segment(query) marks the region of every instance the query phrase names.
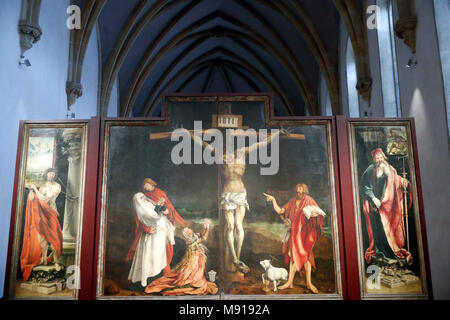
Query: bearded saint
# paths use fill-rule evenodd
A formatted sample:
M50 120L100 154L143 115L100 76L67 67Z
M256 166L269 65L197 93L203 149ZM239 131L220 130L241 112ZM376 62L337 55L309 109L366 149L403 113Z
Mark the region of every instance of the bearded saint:
M285 263L290 263L290 267L288 281L278 288L280 289L293 288L293 282L295 273L305 267L307 288L314 293L318 293L318 289L311 283L311 270L315 268L315 261L313 253L313 248L316 242L321 235L325 213L318 205L314 199L308 195L309 191L306 184L301 183L296 185L295 191L297 195L282 207L278 205L275 198L271 195L265 194L267 201L272 202L274 209L280 216L287 227L288 231L283 242L283 252L285 256Z
M404 203L403 202L403 190L407 188L409 184L408 180L398 175L396 170L386 161L386 156L380 147L372 151L371 154L374 163L369 166L363 174L361 188L361 197L363 201L363 210L365 217L367 234L369 241L369 245L365 252L365 260L369 264L373 258L380 259L386 261L393 259L403 262L410 263L412 258L410 253L405 248L405 230L403 218Z
M166 195L162 190L156 187L156 183L151 178L147 178L142 182L142 187L145 193L139 192L134 195L133 200L136 224L135 237L125 261L132 261L131 267L128 279L133 283L140 282L142 287L146 287L148 278L156 276L163 270L166 275L170 270L170 266L173 256L173 252L175 223L184 226L184 221Z

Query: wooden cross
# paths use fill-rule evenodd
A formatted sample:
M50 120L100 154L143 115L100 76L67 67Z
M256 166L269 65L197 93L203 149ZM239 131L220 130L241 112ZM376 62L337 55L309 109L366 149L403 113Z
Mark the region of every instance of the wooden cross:
M231 136L255 136L255 134L258 138L259 136L266 137L272 135L269 133L260 133L256 131L245 132L240 130L230 129L231 131ZM151 141L152 140L170 139L172 135L173 131L172 132L168 132L150 133L149 137ZM305 140L306 138L304 134L289 133L284 135L280 135L281 140L282 139L297 140ZM202 129L204 130L199 130L202 134L202 135L209 129ZM196 130L187 130L190 134L194 134Z

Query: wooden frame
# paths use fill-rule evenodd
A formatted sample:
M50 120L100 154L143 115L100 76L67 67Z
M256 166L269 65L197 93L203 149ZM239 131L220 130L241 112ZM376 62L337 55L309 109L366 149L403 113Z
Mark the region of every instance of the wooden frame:
M105 214L107 194L104 187L107 183L107 177L106 173L108 168L107 159L108 161L108 142L109 132L111 127L120 125L143 126L149 125L152 126L159 126L166 125L167 123L166 119L162 117L160 118L146 118L139 119L119 118L103 119L101 123L100 152L98 173L98 180L97 193L100 199L97 203L96 228L95 233L95 242L92 277L93 277L93 282L91 288L91 295L92 299L103 299L104 283L103 284L104 275L104 263L105 257L103 253L105 246L105 242L106 232L105 227L106 212Z
M340 299L349 300L372 299L432 299L432 287L422 194L421 183L414 123L414 119L349 119L343 116L331 117L275 117L273 113L273 100L271 95L263 94L250 94L255 100L265 102L266 126L326 125L328 158L331 167L329 181L334 182L330 192L335 210L333 227L338 237L334 239L333 253L339 262L336 276L337 286L337 295L296 295L281 297L273 295L238 295L228 294L205 297L201 296L193 299ZM367 294L365 287L361 252L362 240L361 221L358 199L358 177L355 171L355 149L353 132L355 127L362 126L404 126L408 134L409 163L414 175L415 220L419 228L417 234L421 244L421 271L423 292L419 294ZM104 174L108 168L108 148L107 143L110 127L118 125L141 127L149 126L156 127L170 127L170 112L168 108L167 99L174 101L239 101L246 98L249 94L190 94L165 95L161 117L153 118L126 118L56 121L21 121L20 125L13 197L4 295L12 299L23 299L15 296L10 282L15 276L18 258L18 221L24 202L23 196L25 152L29 135L25 134L30 127L63 127L78 126L85 127L85 153L82 232L81 233L81 244L78 250L80 270L80 288L74 296L61 298L82 300L105 299L118 299L112 296L105 297L101 294L102 252L104 248L104 202L106 195L103 188L106 182ZM146 299L167 299L162 297L143 298ZM41 296L36 299L47 299Z
M135 127L150 126L169 126L170 112L168 105L169 101L174 102L210 102L261 101L265 104L264 112L267 126L324 126L326 134L326 142L329 176L330 188L329 193L331 197L332 215L330 228L333 236L332 245L335 277L335 287L336 293L330 294L308 295L309 294L295 295L244 295L220 294L224 299L344 299L347 295L344 270L345 266L344 239L342 235L343 223L340 208L340 187L338 181L337 142L335 137L336 127L333 117L274 117L273 112L272 97L266 94L250 95L243 94L233 95L229 94L225 95L210 94L206 95L186 95L177 94L165 96L161 117L148 119L139 118L135 119L104 119L102 123L101 152L98 193L101 200L97 205L97 223L95 256L97 260L94 269L94 273L97 278L96 285L91 294L98 299L133 299L129 297L105 296L103 292L103 281L106 234L105 224L107 220L105 215L108 210L105 206L107 202L106 186L108 183L107 178L109 145L108 141L111 128L115 126L131 126ZM188 299L217 299L221 296L200 296L198 297L188 297ZM138 299L167 299L164 297L157 297L139 296ZM187 295L180 298L186 299Z
M16 171L12 204L12 209L5 286L5 295L11 299L90 299L91 277L92 255L94 232L92 223L95 215L92 204L96 201L95 193L91 192L97 181L92 181L92 173L97 171L97 164L99 124L98 118L90 120L48 121L21 121L19 127L18 152L17 150ZM10 285L15 282L19 259L19 245L22 228L22 222L25 218L21 216L25 206L24 197L24 186L28 143L31 130L38 129L71 129L79 127L81 134L81 152L80 159L81 165L80 180L80 201L78 223L75 252L75 268L72 275L74 279L79 276L78 288L74 288L71 295L59 296L47 296L43 294L32 294L21 296L15 296L15 286Z
M347 265L348 265L347 275L353 278L353 285L348 284L350 299L432 299L431 279L428 252L420 177L420 170L418 160L414 123L414 119L388 119L384 118L374 119L348 119L338 115L338 132L339 146L342 151L340 161L342 192L346 194L342 199L343 207L345 211L346 229L350 231L346 236ZM419 274L422 291L418 293L401 293L400 289L389 289L393 292L388 294L389 288L377 287L381 293L370 292L366 285L366 278L364 270L363 235L362 225L364 221L362 217L361 203L359 199L359 174L357 170L355 128L383 128L388 129L405 128L407 144L407 165L411 171L410 183L413 194L413 209L416 232L413 238L417 236L418 256L420 263L420 270ZM383 150L387 147L379 145Z

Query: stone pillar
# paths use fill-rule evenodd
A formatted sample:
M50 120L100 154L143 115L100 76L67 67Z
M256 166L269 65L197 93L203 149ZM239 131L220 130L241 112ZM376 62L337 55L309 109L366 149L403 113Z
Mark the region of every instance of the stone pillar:
M418 22L417 18L412 0L397 0L399 18L395 25L395 33L398 38L403 39L405 44L411 48L412 53L416 54L416 31Z
M63 231L63 246L64 250L69 249L75 249L78 226L79 214L80 187L81 183L81 134L80 129L70 129L63 132L63 137L66 148L65 153L68 154L68 161L69 163L66 190L66 198L64 214Z
M21 57L23 57L25 52L26 51L32 48L33 44L38 42L41 39L42 31L39 25L39 18L40 12L41 0L22 0L22 3L20 19L18 25L18 29L20 37Z
M82 96L83 90L81 83L67 81L66 84L67 103L67 107L70 112L70 110L71 106L75 103L76 99L77 99Z
M371 100L372 84L372 79L370 78L363 78L365 79L360 78L357 83L356 88L358 92L363 99L365 101L370 105Z

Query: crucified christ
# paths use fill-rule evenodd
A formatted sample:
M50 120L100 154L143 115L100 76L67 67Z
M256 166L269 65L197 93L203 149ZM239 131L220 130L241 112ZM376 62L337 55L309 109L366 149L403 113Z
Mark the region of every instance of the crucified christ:
M242 147L223 155L223 163L221 167L225 181L220 202L219 209L223 211L225 220L224 231L224 238L226 246L225 257L226 264L229 271L233 271L237 270L243 273L249 273L249 268L240 258L244 237L244 233L243 222L246 212L249 208L247 200L247 192L242 179L246 169L246 156L262 147L267 147L272 141L276 137L280 136L280 132L278 129L275 133L269 135L262 141L258 142L246 147ZM192 138L195 143L200 145L212 154L216 154L217 150L198 136L190 132Z
M259 151L260 158L263 153L263 148L271 144L273 148L276 144L274 139L279 137L297 140L305 140L305 135L293 133L285 129L275 130L271 134L265 133L256 133L254 130L245 132L237 130L232 132L231 135L240 136L241 139L235 151L234 144L230 151L227 144L226 152L224 154L222 133L216 129L213 129L214 135L210 130L202 130L201 125L194 130L178 129L172 132L159 132L150 134L150 140L166 139L170 137L172 141L176 141L179 137L190 137L200 149L199 155L209 154L208 159L215 158L214 161L209 161L208 164L216 163L220 164L225 181L220 200L219 209L223 214L225 221L223 228L223 233L225 245L225 264L228 271L234 272L237 270L243 273L249 273L249 267L240 259L244 237L244 233L243 222L246 212L249 208L247 200L247 192L242 179L246 169L246 157L249 155L250 164L255 151ZM177 152L172 151L172 156L181 150L184 155L188 155L186 159L177 160L172 162L179 164L191 164L190 141L186 144L187 140L183 138L183 141L179 144L181 148L177 146ZM202 133L210 137L215 136L214 143L208 144L202 137ZM269 168L261 168L261 174L276 174L272 172L273 166ZM246 148L245 141L242 136L254 137L253 141ZM278 162L278 150L272 150L271 157L276 157ZM255 138L260 135L259 143ZM271 169L266 171L263 173L263 169ZM231 138L227 135L227 141ZM174 134L179 131L174 137Z

